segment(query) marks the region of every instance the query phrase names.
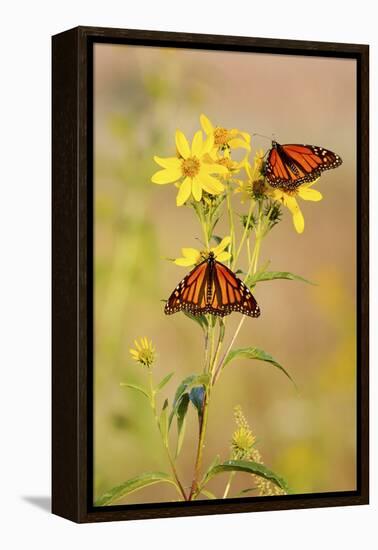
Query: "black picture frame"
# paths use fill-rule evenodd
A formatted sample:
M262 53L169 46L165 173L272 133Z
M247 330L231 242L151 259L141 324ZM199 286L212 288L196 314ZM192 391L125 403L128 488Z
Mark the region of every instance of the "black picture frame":
M164 517L355 505L369 503L369 201L369 47L365 45L178 33L86 27L77 27L52 37L52 181L52 478L52 513L79 523ZM93 481L93 45L103 43L296 55L353 58L357 63L357 347L357 490L346 492L243 498L211 501L93 507Z

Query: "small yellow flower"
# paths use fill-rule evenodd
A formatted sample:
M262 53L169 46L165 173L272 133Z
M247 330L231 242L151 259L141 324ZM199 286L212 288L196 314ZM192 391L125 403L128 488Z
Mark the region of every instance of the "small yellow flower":
M178 156L166 158L154 157L155 162L164 169L154 173L151 179L153 183L160 184L177 183L179 190L176 200L177 206L182 206L192 195L195 201L200 201L204 191L212 195L219 195L225 190L224 185L212 174L223 174L227 173L227 168L211 161L210 153L214 146L213 135L208 136L204 142L201 130L196 132L190 146L184 134L179 130L177 130L175 139Z
M272 198L280 202L289 209L293 217L294 227L298 233L302 233L304 230L304 218L297 201L297 196L304 200L313 201L317 202L323 198L320 192L311 188L318 180L313 181L313 182L302 184L297 188L293 190L284 190L279 188L275 189L270 189L269 193Z
M237 460L253 461L263 465L263 460L259 451L255 446L256 439L252 432L240 406L236 406L234 409L235 423L236 421L237 428L233 435L231 445L231 453L232 459ZM252 474L260 496L281 495L286 493L279 487L270 481L259 476Z
M199 263L208 255L208 252L213 252L216 260L220 262L224 262L228 260L231 256L229 252L225 250L229 245L231 241L231 236L226 236L216 247L210 248L210 251L200 251L196 249L192 248L182 248L183 257L178 258L173 262L177 265L185 267L195 265Z
M261 150L257 150L254 157L253 167L248 161L243 162L247 175L247 180L236 180L237 186L234 193L241 193L241 202L244 203L253 198L258 198L265 194L267 188L265 182L263 171L263 166L264 152Z
M246 132L241 131L237 129L228 129L218 126L214 127L210 120L203 114L201 114L200 119L201 127L208 136L213 136L214 143L214 147L216 150L223 149L228 147L232 149L243 148L249 151L250 149L250 135Z
M148 341L147 337L141 337L138 342L136 339L134 342L136 349L130 349L129 351L133 359L140 364L148 368L152 367L155 361L156 357L156 352L155 348L152 343L152 341Z

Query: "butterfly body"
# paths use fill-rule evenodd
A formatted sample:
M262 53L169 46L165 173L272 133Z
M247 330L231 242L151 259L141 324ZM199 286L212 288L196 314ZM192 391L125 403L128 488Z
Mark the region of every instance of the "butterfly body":
M331 151L319 146L310 145L290 144L282 145L273 140L272 147L268 153L265 169L265 175L269 183L273 187L277 187L286 190L294 190L303 183L309 183L319 178L323 171L338 167L342 164L342 159L336 154Z
M234 311L253 317L259 317L260 309L249 289L228 267L216 260L214 255L211 251L207 258L195 267L177 286L167 301L164 312L169 315L182 310L187 311L193 315L210 314L223 317Z

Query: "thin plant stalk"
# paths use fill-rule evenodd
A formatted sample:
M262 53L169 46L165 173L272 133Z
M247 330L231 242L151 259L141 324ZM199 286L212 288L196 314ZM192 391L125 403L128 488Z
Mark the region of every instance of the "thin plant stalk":
M166 444L163 440L163 445L166 451L167 455L176 483L176 487L181 495L184 501L187 501L187 496L179 478L175 465L175 464L170 452L168 443ZM150 402L153 413L160 433L159 420L157 412L156 407L155 391L153 385L152 373L149 371L150 396Z

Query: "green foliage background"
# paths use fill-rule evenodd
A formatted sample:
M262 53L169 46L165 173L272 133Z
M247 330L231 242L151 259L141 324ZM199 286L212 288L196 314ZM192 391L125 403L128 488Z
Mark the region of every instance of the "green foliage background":
M199 229L189 208L176 208L174 186L155 186L149 180L156 168L152 155L169 156L174 152L174 132L178 127L190 136L199 126L199 115L202 111L216 124L275 136L283 142L304 142L318 144L337 151L345 162L338 170L323 175L318 186L325 198L319 203L302 203L306 224L304 235L296 235L288 212L263 244L262 261L272 260L269 269L297 273L317 283L317 287L287 280L260 283L256 297L263 311L260 319L247 319L239 340L240 347L260 347L270 353L288 370L300 389L298 394L287 379L263 363L237 359L227 367L213 395L205 455L209 460L217 453L227 460L233 428L233 406L240 402L258 441L265 463L287 480L294 491L300 493L355 489L355 360L356 350L355 327L355 68L353 60L317 59L101 45L96 45L95 59L95 495L147 470L166 470L164 451L145 397L120 386L120 382L143 383L144 373L131 360L128 351L136 337L147 335L153 339L159 354L156 379L176 370L166 389L172 400L175 388L184 377L201 369L202 338L200 329L182 314L165 317L161 300L166 299L174 286L185 274L185 270L165 261L164 257L178 257L182 246L198 247ZM162 484L128 496L127 502L161 501L176 498L170 484ZM179 462L179 471L189 486L194 460L194 442L187 436ZM195 412L190 413L187 434L197 434ZM266 149L270 143L256 136L252 145ZM224 487L226 475L213 479L214 488ZM229 325L235 325L239 316L234 314Z

